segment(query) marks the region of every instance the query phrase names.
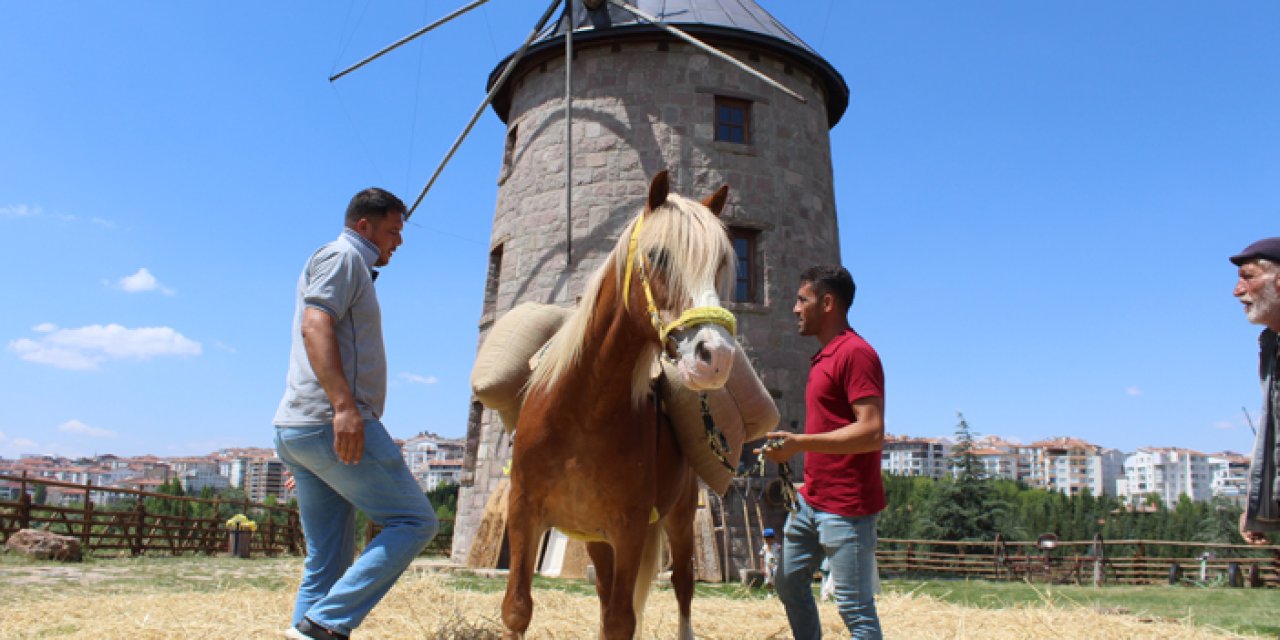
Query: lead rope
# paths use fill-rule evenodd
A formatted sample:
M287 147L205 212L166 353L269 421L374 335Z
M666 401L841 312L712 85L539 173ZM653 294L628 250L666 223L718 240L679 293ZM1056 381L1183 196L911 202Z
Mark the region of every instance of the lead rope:
M729 448L727 440L722 431L717 426L711 413L706 393L699 393L700 410L708 447L723 467L736 477L747 477L758 472L762 478L766 470L764 452L782 446L782 439L772 439L763 444L755 468L739 472L728 461ZM798 498L792 480L792 471L789 462L778 463L779 478L782 484L782 501L789 512L798 511Z
M717 427L712 416L707 399L707 393L699 393L700 411L708 447L722 466L732 474L741 476L746 474L738 474L732 464L728 461L727 457L730 453L728 442L722 431Z
M798 499L792 480L792 472L789 462L778 463L779 477L782 482L781 490L783 503L789 512L796 512L799 506ZM758 462L761 474L763 477L765 466L765 459L764 452L782 447L782 439L770 439L761 448L761 452L758 458Z

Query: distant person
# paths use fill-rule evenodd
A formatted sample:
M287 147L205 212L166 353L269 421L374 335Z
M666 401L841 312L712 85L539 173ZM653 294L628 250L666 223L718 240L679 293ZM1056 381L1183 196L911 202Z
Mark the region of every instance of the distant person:
M764 582L767 588L774 588L775 580L781 547L777 539L775 530L771 528L766 528L762 531L764 540L759 552L764 574Z
M875 577L876 518L886 504L881 475L881 453L884 429L884 375L878 355L868 343L850 328L847 317L857 289L849 272L840 266L815 266L803 272L794 309L800 335L816 337L822 348L813 356L805 394L806 420L803 435L782 431L766 434L773 446L764 450L768 459L781 464L802 451L805 455L803 487L798 496L798 509L789 516L785 527L776 590L785 608L794 637L798 640L821 638L821 627L812 589L813 577L826 557L834 580L834 597L841 616L853 638L882 638L874 597Z
M1243 304L1248 322L1265 326L1260 336L1260 362L1259 371L1263 392L1263 412L1256 433L1249 476L1247 502L1239 523L1241 535L1248 544L1265 545L1270 541L1265 532L1280 530L1280 474L1276 471L1280 463L1280 378L1277 374L1277 360L1280 355L1277 344L1280 330L1280 236L1257 241L1229 260L1238 267L1238 279L1233 293Z
M286 391L275 416L276 451L293 476L308 554L287 637L295 639L345 639L358 626L435 534L438 526L432 507L405 464L400 451L379 420L383 413L387 375L380 311L372 268L386 265L402 241L405 207L402 201L387 191L371 187L355 195L346 210L345 227L339 237L311 255L298 281ZM356 559L355 511L360 510L383 529Z

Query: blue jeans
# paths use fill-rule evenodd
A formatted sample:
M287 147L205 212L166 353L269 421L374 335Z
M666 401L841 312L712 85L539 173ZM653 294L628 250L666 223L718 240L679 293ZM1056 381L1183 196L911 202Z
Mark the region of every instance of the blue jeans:
M305 617L322 626L346 635L358 626L435 534L438 526L434 510L404 463L401 452L378 420L365 421L365 443L362 457L356 465L341 464L335 454L333 424L277 427L275 443L278 455L295 477L301 523L306 540L307 559L293 614L294 626ZM356 559L355 510L360 510L383 529Z
M848 517L815 510L800 496L798 510L789 515L784 532L784 542L776 584L776 591L785 608L794 638L798 640L814 640L822 637L818 611L813 595L813 577L825 558L829 559L829 567L834 577L835 599L841 617L853 638L879 640L882 636L874 601L875 570L874 555L877 540L875 515Z

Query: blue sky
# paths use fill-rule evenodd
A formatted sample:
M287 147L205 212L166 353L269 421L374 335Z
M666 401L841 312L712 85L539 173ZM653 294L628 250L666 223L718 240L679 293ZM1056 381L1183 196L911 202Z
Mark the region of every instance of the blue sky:
M860 285L852 323L878 348L886 365L889 431L922 436L949 435L961 410L977 432L1028 440L1069 434L1125 451L1149 445L1247 451L1252 441L1241 407L1257 416L1256 333L1230 295L1235 271L1225 258L1258 237L1280 235L1280 5L1273 2L790 2L759 2L830 61L851 86L850 108L832 134L843 257ZM0 322L0 454L196 454L227 446L269 446L273 413L283 388L294 283L305 256L338 233L342 208L354 191L378 184L412 200L481 98L488 71L526 35L545 4L497 0L332 85L328 75L463 4L457 2L349 3L0 2L0 231L8 240L0 261L5 293ZM425 430L462 437L504 128L489 111L406 229L406 243L380 281L392 380L385 423L400 438Z

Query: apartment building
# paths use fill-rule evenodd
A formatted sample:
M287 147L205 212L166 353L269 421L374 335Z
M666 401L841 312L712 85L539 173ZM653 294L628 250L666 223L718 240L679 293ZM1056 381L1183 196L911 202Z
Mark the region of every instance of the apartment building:
M942 478L950 472L949 456L951 447L945 440L933 438L914 438L906 436L886 435L882 449L882 470L891 475L914 476L923 476L937 478Z
M1150 494L1157 496L1167 505L1175 505L1182 494L1193 500L1209 500L1212 496L1213 473L1207 455L1187 449L1142 447L1124 461L1125 477L1118 487L1120 496L1133 506L1140 506Z
M1247 498L1248 476L1251 462L1250 457L1233 452L1222 452L1207 456L1207 461L1211 472L1210 491L1214 497L1223 497L1243 507Z
M995 479L999 478L1017 480L1018 476L1019 464L1021 458L1016 452L990 447L975 448L970 451L980 465L982 477Z
M1030 443L1026 448L1029 459L1029 485L1076 496L1086 489L1095 496L1117 496L1116 482L1123 474L1125 454L1117 450L1104 448L1076 438L1059 437Z
M248 461L244 467L245 491L248 498L254 502L264 502L268 496L273 496L282 501L288 498L284 488L285 467L282 461L274 457L259 457Z
M402 452L407 466L424 491L429 491L443 484L458 484L461 480L466 443L464 439L445 438L430 432L424 432L402 443Z

